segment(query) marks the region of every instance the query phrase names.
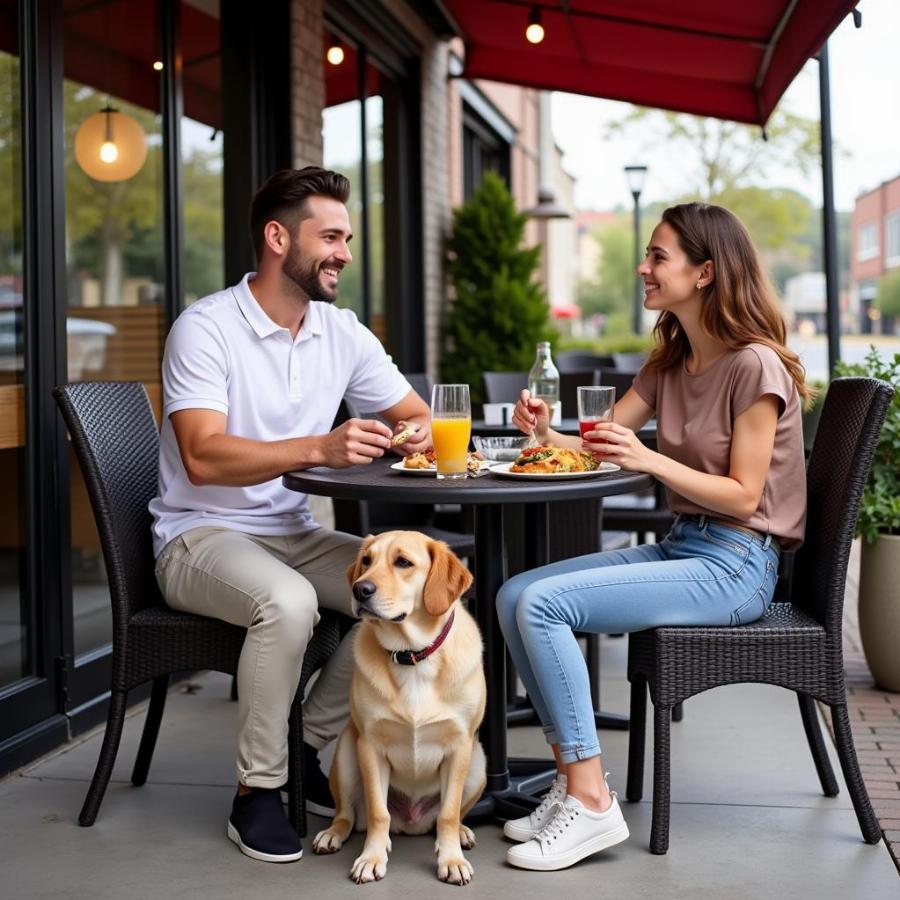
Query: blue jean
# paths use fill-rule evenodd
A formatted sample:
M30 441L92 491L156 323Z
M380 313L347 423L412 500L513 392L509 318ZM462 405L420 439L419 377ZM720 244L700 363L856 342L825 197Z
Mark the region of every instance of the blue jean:
M668 536L660 543L586 555L562 561L514 576L503 585L497 595L498 617L510 654L540 719L548 743L558 744L562 762L570 763L600 754L586 664L573 632L621 633L668 625L728 626L749 623L761 617L771 602L777 576L779 549L770 536L763 538L698 517L679 517Z

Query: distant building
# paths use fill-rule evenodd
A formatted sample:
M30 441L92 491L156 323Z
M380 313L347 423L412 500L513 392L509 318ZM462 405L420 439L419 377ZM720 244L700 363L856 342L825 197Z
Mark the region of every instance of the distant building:
M893 321L879 323L880 315L873 305L879 281L884 275L900 266L900 175L870 191L856 198L851 221L851 290L858 309L861 333L893 332Z
M826 278L824 272L804 272L786 279L783 301L784 313L792 330L811 333L822 332L826 329Z

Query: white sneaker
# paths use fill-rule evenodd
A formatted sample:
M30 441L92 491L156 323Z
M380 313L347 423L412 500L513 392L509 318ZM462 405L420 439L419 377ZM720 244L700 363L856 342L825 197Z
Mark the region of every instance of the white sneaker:
M612 793L612 806L603 813L597 813L585 808L582 803L572 796L566 796L564 800L553 802L555 816L532 840L509 849L507 853L507 861L512 865L523 869L549 871L567 868L585 857L620 843L628 838L629 832L617 800L617 795Z
M527 816L506 821L503 830L506 837L519 842L529 841L549 822L556 813L555 802L564 800L566 793L567 776L558 772L548 791L544 796L538 807Z

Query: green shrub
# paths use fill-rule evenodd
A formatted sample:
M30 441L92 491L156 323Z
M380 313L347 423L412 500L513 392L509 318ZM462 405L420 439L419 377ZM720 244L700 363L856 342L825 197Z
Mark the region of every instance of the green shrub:
M882 359L872 346L863 362L855 364L838 362L835 369L837 376L866 376L880 379L893 385L895 392L886 416L874 457L871 472L864 491L861 503L857 531L869 543L874 543L879 533L900 534L900 353L895 354L892 359Z

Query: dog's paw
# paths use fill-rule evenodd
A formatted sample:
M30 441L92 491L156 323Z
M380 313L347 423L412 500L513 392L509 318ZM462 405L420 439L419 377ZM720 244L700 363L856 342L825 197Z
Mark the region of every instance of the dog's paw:
M316 854L329 854L334 853L340 850L343 844L343 839L339 833L332 828L328 828L319 832L316 836L313 843L313 849Z
M463 849L472 849L476 844L476 838L474 832L465 825L461 824L459 831L460 844Z
M386 853L370 852L364 852L354 862L350 872L350 878L358 884L361 884L383 879L385 875L388 858Z
M472 864L460 854L456 856L438 857L437 876L440 881L461 886L466 885L472 880L474 873Z

